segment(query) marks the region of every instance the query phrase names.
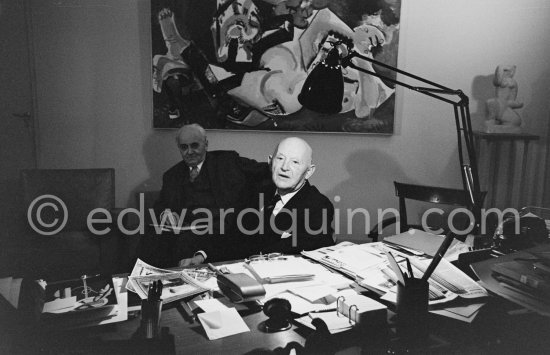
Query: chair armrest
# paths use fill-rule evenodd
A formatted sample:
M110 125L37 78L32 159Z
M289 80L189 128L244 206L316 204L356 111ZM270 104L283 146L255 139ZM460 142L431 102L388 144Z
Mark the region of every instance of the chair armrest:
M373 242L377 242L380 234L379 232L391 225L396 223L398 218L394 217L389 217L384 219L380 222L375 225L370 231L368 235L368 237L372 239Z

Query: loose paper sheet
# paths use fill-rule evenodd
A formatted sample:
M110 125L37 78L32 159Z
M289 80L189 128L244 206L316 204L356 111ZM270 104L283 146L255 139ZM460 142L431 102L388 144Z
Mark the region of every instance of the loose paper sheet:
M250 331L250 330L242 318L238 313L235 308L227 308L227 309L214 311L212 312L200 313L198 317L209 339L212 340L221 338L236 334Z

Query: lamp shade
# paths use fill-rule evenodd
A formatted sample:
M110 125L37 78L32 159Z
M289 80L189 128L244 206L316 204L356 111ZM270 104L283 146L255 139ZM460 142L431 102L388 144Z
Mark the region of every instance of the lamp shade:
M317 112L324 113L339 113L342 109L342 102L344 91L344 85L343 78L338 51L333 48L328 54L325 60L316 65L306 79L301 92L298 96L298 101L305 107Z

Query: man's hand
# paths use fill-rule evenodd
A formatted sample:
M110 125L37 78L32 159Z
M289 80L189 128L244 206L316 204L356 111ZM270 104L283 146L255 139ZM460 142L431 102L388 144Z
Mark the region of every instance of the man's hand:
M202 254L197 254L190 258L183 259L179 261L179 267L184 267L188 266L201 264L204 263L205 259Z

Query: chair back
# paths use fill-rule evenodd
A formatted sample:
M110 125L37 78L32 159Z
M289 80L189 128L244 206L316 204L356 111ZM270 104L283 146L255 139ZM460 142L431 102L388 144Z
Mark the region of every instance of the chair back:
M465 207L468 207L467 194L468 192L464 190L424 185L408 184L398 182L394 182L396 195L399 199L400 227L400 232L404 232L412 228L422 229L422 227L417 225L413 225L409 223L409 219L407 215L407 209L406 200L414 200L434 204ZM486 192L481 192L481 204L486 196Z
M67 222L63 230L70 231L87 230L87 219L90 212L96 208L104 208L111 211L115 206L115 172L113 168L104 168L100 169L30 169L21 171L21 202L25 214L33 201L45 195L52 195L61 200L67 209ZM56 212L54 208L43 208L41 218L46 222L55 217Z

